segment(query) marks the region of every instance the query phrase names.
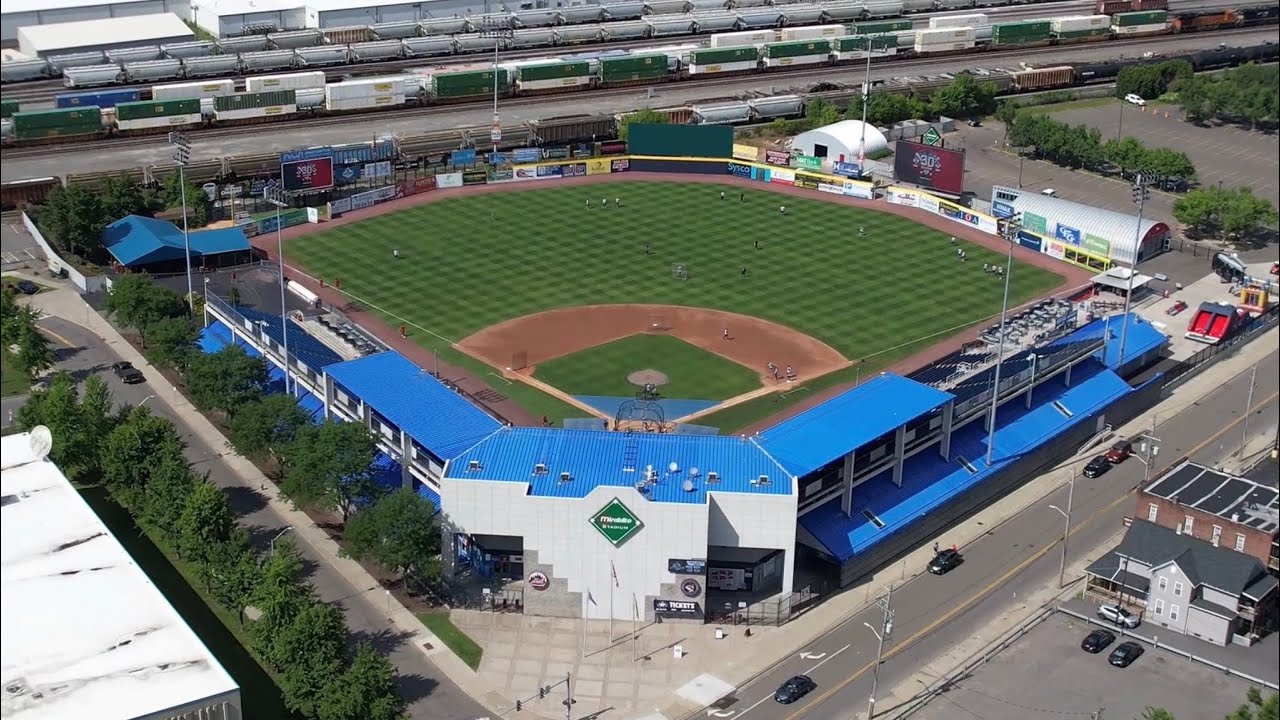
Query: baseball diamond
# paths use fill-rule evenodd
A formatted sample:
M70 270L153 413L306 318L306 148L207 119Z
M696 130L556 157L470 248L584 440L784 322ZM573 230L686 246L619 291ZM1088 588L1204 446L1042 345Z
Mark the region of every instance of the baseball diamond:
M529 189L526 185L466 195L442 191L418 198L407 209L336 225L287 244L289 262L332 284L394 326L409 321L411 339L482 376L506 376L489 383L534 413L555 421L583 415L583 407L568 396L629 392L628 373L651 368L670 376L664 396L719 401L732 392L752 410L734 414L721 430L735 430L777 411L753 399L753 392L786 391L853 365L868 373L951 337L999 312L1003 283L982 266L1005 262L1004 254L921 225L899 215L826 199L722 184L654 181L640 178ZM1010 290L1011 305L1042 295L1063 283L1062 275L1032 264L1015 261ZM526 382L541 391L517 390L510 383ZM676 278L676 265L686 268L687 278Z

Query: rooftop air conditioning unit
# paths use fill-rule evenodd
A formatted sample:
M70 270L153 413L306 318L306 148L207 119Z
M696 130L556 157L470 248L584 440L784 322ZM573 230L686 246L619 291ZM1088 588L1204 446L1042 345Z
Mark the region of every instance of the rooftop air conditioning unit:
M566 483L571 481L572 479L571 473L564 471L566 472L561 472L559 478L561 483Z
M770 482L769 476L761 474L758 478L757 482L761 485L768 485Z
M707 482L710 484L715 484L720 482L720 477L718 472L714 471L709 471L707 474Z
M473 459L468 462L468 471L479 471L481 468L481 463L477 460Z
M534 474L547 474L548 470L547 466L543 463L537 463L534 467Z

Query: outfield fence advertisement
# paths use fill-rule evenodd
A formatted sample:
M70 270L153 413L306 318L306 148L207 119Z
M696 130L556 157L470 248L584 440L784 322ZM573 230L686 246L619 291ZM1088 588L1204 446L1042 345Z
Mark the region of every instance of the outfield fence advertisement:
M436 183L436 187L443 189L463 187L463 178L460 172L452 173L440 174L435 176Z
M975 228L987 234L998 235L998 226L996 218L969 209L941 199L920 190L896 186L892 186L886 189L886 198L889 203L903 206L919 208L926 211Z
M326 147L281 154L281 177L284 190L289 193L306 193L322 191L335 187L335 167L331 149Z
M734 143L732 147L732 157L739 160L754 161L758 159L759 149L753 146Z
M765 150L765 162L770 165L789 166L791 161L791 157L789 153L771 150Z
M965 154L962 150L945 149L899 139L895 160L895 173L898 181L910 183L958 195L963 192Z

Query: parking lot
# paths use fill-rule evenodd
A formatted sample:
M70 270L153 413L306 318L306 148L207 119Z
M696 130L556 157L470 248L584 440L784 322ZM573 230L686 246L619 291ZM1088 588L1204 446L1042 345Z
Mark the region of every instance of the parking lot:
M921 720L954 720L958 718L982 718L986 720L1029 720L1033 718L1082 718L1099 717L1109 720L1127 720L1140 717L1147 706L1168 708L1179 719L1209 720L1223 717L1243 703L1249 684L1166 652L1150 649L1126 670L1113 667L1107 663L1107 654L1120 640L1098 655L1086 654L1078 645L1092 628L1069 616L1055 615L950 689L915 716Z
M0 225L0 259L5 270L12 270L24 267L38 269L43 266L43 254L22 225L20 215L6 213L4 221Z

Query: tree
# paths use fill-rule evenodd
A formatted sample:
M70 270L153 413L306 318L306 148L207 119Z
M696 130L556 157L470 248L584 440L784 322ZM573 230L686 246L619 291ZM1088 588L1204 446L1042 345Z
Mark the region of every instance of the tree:
M239 408L262 397L266 390L269 378L266 362L262 357L250 357L240 345L230 345L213 354L195 354L190 358L185 375L188 390L194 403L204 411L223 411L232 420Z
M108 223L132 215L150 216L151 212L141 186L126 175L122 175L105 179L99 188L98 195L104 217Z
M1196 170L1191 161L1185 153L1165 148L1154 148L1147 153L1145 166L1139 169L1162 178L1178 178L1189 181L1195 178Z
M85 381L82 396L72 376L62 373L53 377L46 389L33 393L16 413L16 425L27 431L38 425L50 427L54 440L50 457L69 478L76 479L98 476L100 466L100 447L115 424L116 419L112 412L113 401L103 379L93 374Z
M1260 691L1256 688L1251 687L1247 692L1247 704L1243 704L1230 714L1226 716L1225 720L1280 720L1280 694L1273 693L1264 700Z
M1194 73L1192 66L1186 60L1171 60L1162 62L1128 67L1121 70L1116 79L1116 97L1122 98L1130 94L1135 94L1145 99L1155 99L1165 94L1174 83L1192 77Z
M312 420L291 395L275 393L242 405L230 422L230 439L238 451L246 455L256 455L265 451L278 459L282 458L285 450L293 440L299 428L309 424Z
M242 626L244 622L244 609L249 605L254 592L262 577L262 571L257 554L253 550L248 532L238 526L226 541L212 550L206 564L206 583L212 596L223 606L236 612Z
M923 102L913 96L881 92L872 95L867 108L867 122L872 125L889 125L904 120L916 118L924 118L928 113L928 109ZM855 119L861 119L861 107L859 102L851 103L851 108L856 105L856 114Z
M27 316L23 320L18 330L17 352L14 358L17 366L32 381L49 369L53 367L55 359L54 350L49 340L40 330L31 317Z
M216 547L225 542L231 535L235 522L226 495L216 486L206 481L202 481L195 484L183 505L177 524L177 549L184 559L203 565L207 565Z
M1004 136L1007 141L1012 127L1016 124L1019 114L1019 109L1017 105L1010 101L1002 101L997 105L994 115L995 119L1004 125Z
M122 505L135 513L142 513L144 498L155 462L175 459L186 464L182 454L182 443L172 423L165 419L154 415L145 406L131 409L103 441L100 459L102 479L111 495Z
M149 357L158 364L181 370L186 368L191 357L198 351L197 342L202 330L186 315L162 318L151 323L145 330L149 345Z
M387 660L366 644L361 644L357 649L347 671L327 685L316 704L317 716L320 720L401 720L405 715L406 705L398 690L395 672Z
M628 142L630 125L634 123L643 124L670 124L670 116L649 108L645 108L623 116L618 122L618 136L621 141Z
M108 223L98 196L81 185L55 187L38 217L40 226L57 245L75 255L92 260L100 259L103 254L101 239L102 233Z
M1165 709L1148 706L1144 710L1141 716L1135 720L1177 720L1172 713Z
M960 73L948 85L938 89L930 96L929 105L932 115L956 118L986 115L995 111L996 107L994 87L988 83L980 83L969 73Z
M808 102L805 107L805 119L810 123L812 127L823 127L838 122L841 118L839 109L832 105L821 99L815 99Z
M203 190L188 180L185 184L188 229L202 227L207 224L207 197ZM176 172L166 178L163 190L163 197L168 208L182 210L183 187L180 174ZM181 218L177 222L181 226Z
M347 630L342 615L335 607L317 602L306 605L292 619L271 638L271 656L287 660L280 669L279 682L286 706L307 716L313 716L316 702L327 687L343 676Z
M431 502L409 488L400 488L357 512L348 523L344 533L348 544L348 552L357 559L374 561L386 568L399 573L407 581L410 576L426 582L434 582L439 576L440 535L433 518L436 509Z
M143 500L140 514L147 524L159 532L169 541L175 541L185 501L199 480L179 448L170 442L147 462L148 477L143 492Z
M1176 199L1172 208L1174 218L1188 228L1192 235L1204 236L1213 232L1217 225L1216 220L1222 205L1222 190L1216 186L1194 190Z
M1273 225L1278 221L1275 208L1269 200L1254 196L1252 188L1245 187L1225 191L1224 205L1221 211L1221 231L1228 237L1244 237L1252 234L1262 227Z
M28 304L18 304L17 299L17 292L10 286L6 285L0 291L0 341L6 349L10 346L20 344L23 331L27 326L35 326L40 314Z
M1119 168L1122 174L1146 167L1148 163L1148 150L1140 141L1130 135L1120 139L1110 139L1103 145L1103 152L1107 161Z
M260 611L261 615L249 628L255 647L272 667L281 668L289 659L275 656L273 640L276 635L291 623L294 617L308 604L312 602L312 590L302 579L303 566L302 561L291 542L286 539L275 543L271 551L265 558L261 566L258 583L250 599L251 604Z
M330 421L317 425L306 425L299 429L285 456L287 468L281 488L295 503L315 506L323 510L338 510L345 524L358 502L376 500L384 491L373 479L371 469L377 451L374 437L362 424Z
M147 331L162 319L184 316L188 310L180 295L154 281L148 274L128 274L115 279L105 302L105 312L124 326L138 331L145 347L148 341Z

